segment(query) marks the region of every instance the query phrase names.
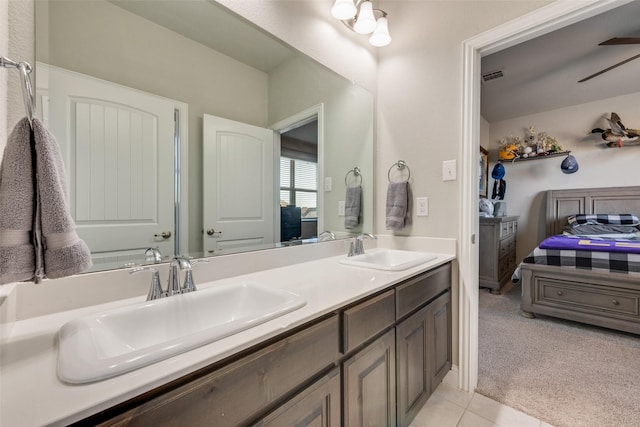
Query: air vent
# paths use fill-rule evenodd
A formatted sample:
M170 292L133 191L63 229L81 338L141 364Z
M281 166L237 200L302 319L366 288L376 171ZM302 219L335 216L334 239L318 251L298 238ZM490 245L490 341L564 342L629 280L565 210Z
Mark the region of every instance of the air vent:
M482 81L483 83L487 83L494 80L499 79L504 77L504 73L503 70L496 70L498 71L487 72L489 73L482 74Z

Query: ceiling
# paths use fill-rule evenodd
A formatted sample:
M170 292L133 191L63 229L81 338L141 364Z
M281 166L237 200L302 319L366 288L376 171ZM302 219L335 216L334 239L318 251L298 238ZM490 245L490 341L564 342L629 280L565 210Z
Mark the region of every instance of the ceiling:
M640 45L597 46L602 42L614 37L640 37L640 0L636 0L607 12L482 58L482 74L501 70L505 76L482 84L481 95L481 114L490 123L536 113L640 91L640 58L630 62L582 83L578 81L625 59L640 54Z

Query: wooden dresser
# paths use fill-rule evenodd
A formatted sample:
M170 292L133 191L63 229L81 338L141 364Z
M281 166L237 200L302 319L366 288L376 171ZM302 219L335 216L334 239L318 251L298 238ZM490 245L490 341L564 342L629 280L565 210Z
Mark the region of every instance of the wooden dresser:
M509 280L516 266L516 241L518 216L504 216L506 217L480 218L479 233L479 286L490 288L493 293L499 294L501 289Z

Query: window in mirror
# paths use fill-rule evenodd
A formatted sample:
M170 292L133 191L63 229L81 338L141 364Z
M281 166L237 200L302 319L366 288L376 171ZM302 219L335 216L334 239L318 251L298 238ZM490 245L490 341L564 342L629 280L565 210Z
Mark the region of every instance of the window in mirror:
M302 219L317 219L317 163L283 157L281 157L280 162L280 199L281 206L296 206L301 208L301 215Z

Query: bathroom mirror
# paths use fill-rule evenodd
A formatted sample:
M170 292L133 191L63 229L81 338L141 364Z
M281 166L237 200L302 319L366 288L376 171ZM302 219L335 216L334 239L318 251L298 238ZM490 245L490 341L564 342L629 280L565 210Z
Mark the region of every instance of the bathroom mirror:
M196 257L314 242L323 230L329 230L338 238L373 230L373 95L210 0L40 0L36 2L36 70L37 112L61 144L69 179L72 212L80 234L94 254L94 271L143 262L145 249L158 246L165 258L178 251ZM239 201L240 218L255 216L251 208L259 204L266 213L271 237L204 251L207 238L228 237L231 232L212 223L205 212L223 212L228 205L211 201L213 190L234 195L225 199ZM205 116L270 130L274 146L262 162L233 143L213 152L226 154L223 164L213 161L206 146L222 139L206 135ZM319 229L283 242L283 211L295 196L304 203L302 225L317 222ZM341 203L345 198L346 185L354 185L354 167L361 173L355 184L362 183L361 222L355 229L345 229ZM314 168L314 183L288 184L291 173L285 167L303 171L310 163ZM258 203L252 183L262 180L272 195ZM315 145L315 159L303 153ZM305 131L315 122L310 139ZM263 178L254 177L259 164Z

